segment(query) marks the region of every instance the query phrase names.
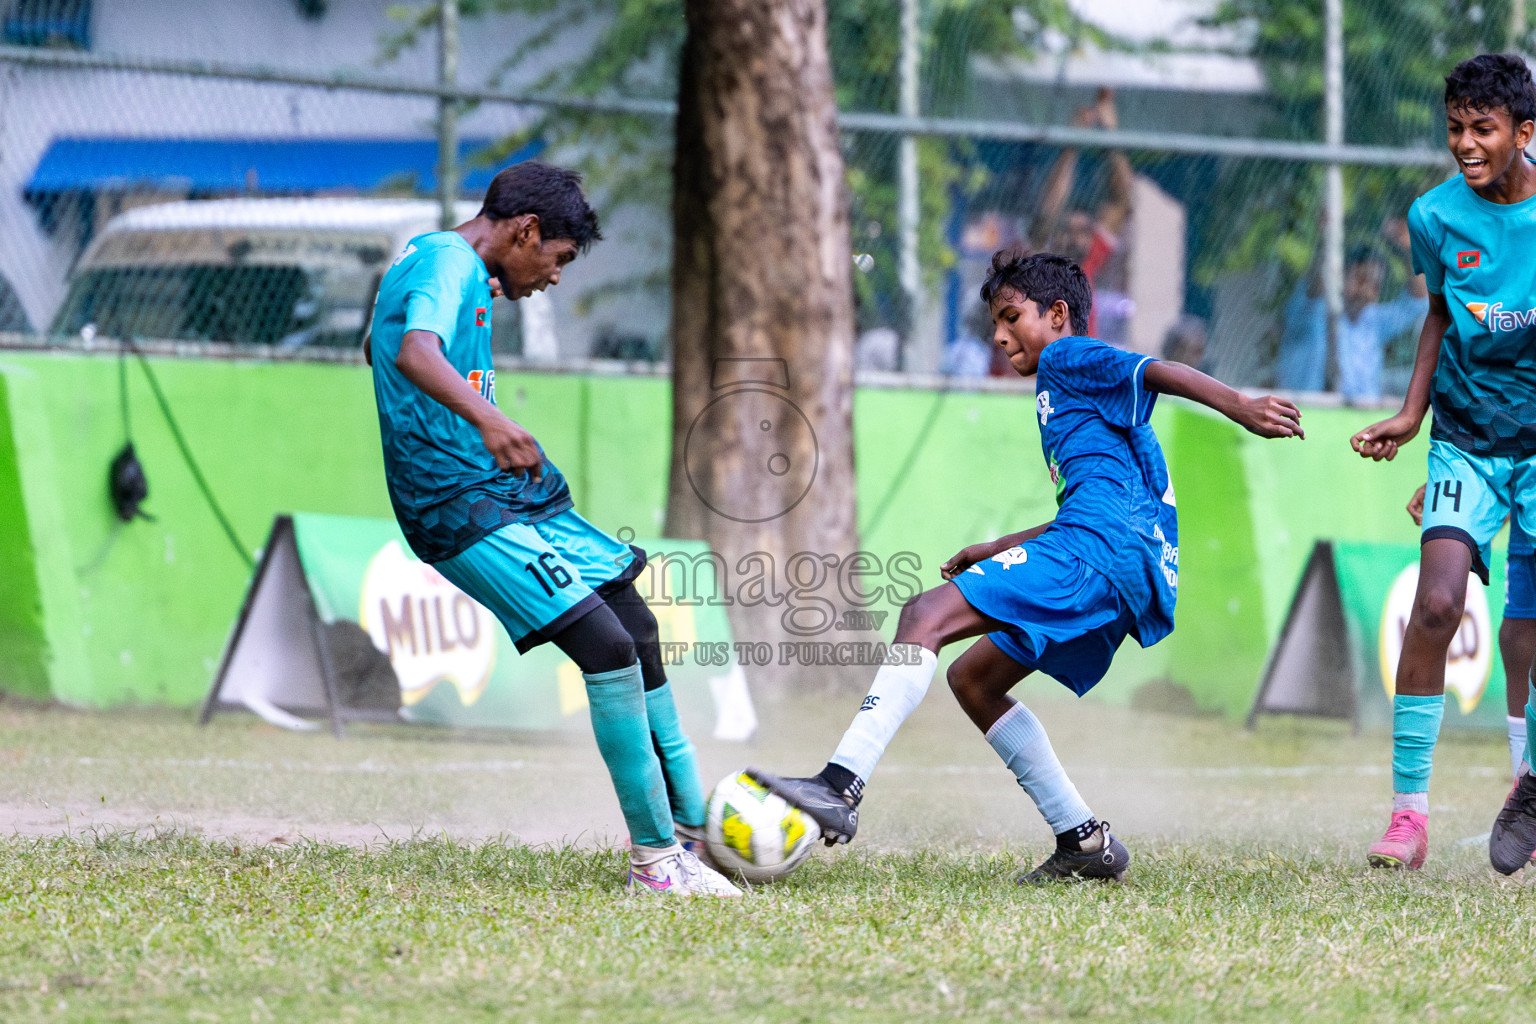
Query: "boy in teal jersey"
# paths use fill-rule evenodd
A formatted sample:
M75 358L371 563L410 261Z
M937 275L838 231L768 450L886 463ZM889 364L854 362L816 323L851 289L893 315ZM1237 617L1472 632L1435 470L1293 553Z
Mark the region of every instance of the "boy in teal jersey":
M631 835L630 889L686 895L740 895L740 890L704 864L678 836L701 848L705 804L691 745L681 728L660 656L657 622L631 583L645 565L645 555L600 531L576 513L565 480L529 433L497 409L490 339L491 279L513 301L558 283L564 266L600 237L596 216L585 201L576 173L531 161L505 169L493 178L479 215L456 228L412 238L381 281L366 352L373 369L386 477L398 523L415 554L496 615L521 652L550 641L576 662L584 675L593 729Z
M1418 198L1408 214L1414 270L1425 275L1430 302L1404 407L1398 414L1355 435L1351 444L1364 458L1390 459L1415 436L1429 407L1434 408L1418 587L1399 662L1394 698L1393 761L1394 803L1389 827L1367 854L1372 866L1417 869L1427 856L1427 788L1443 709L1446 654L1461 621L1469 570L1488 582L1489 544L1508 515L1527 537L1536 532L1536 167L1523 154L1536 132L1536 86L1522 57L1486 53L1461 63L1446 78L1447 143L1462 173ZM1525 767L1490 835L1490 856L1495 867L1507 875L1527 863L1536 847L1536 780L1529 775L1529 729Z

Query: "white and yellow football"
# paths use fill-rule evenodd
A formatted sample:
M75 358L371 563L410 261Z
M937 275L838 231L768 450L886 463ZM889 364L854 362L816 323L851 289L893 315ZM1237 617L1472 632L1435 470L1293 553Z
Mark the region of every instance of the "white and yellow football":
M800 810L774 794L742 771L726 776L715 788L708 803L707 842L710 852L721 869L754 884L763 884L783 879L804 861L821 835L820 827Z

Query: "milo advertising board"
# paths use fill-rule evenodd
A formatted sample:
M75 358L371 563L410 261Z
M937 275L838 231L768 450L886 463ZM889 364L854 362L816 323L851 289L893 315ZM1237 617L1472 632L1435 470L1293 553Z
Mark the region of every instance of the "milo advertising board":
M395 720L449 726L547 730L585 723L586 690L579 668L554 646L546 643L521 656L494 615L412 554L393 520L302 514L278 517L228 644L204 713L240 705L278 724L296 728L313 727L308 718L330 716L334 729L347 719ZM728 654L735 648L723 606L706 600L673 600L662 574L690 565L706 548L699 541L636 540L652 561L634 584L657 616L663 657L683 714L721 739L747 739L757 724L743 671ZM357 680L383 678L391 691L387 712L359 707Z
M1319 542L1307 563L1280 636L1272 651L1249 720L1263 713L1294 713L1349 718L1358 725L1390 727L1396 672L1418 581L1419 553L1417 546ZM1446 709L1443 728L1505 728L1505 679L1496 644L1504 597L1504 559L1497 557L1488 587L1470 573L1462 620L1448 652L1446 670Z

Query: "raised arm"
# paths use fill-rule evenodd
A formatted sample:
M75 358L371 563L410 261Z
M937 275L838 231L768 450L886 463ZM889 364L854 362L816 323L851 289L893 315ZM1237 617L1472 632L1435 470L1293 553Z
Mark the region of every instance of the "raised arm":
M1451 322L1449 310L1443 295L1429 292L1429 307L1421 332L1413 371L1401 411L1393 417L1377 423L1354 435L1351 440L1352 448L1363 457L1378 461L1394 459L1399 447L1409 442L1416 435L1429 408L1431 386L1443 337Z
M1109 233L1118 236L1133 211L1134 172L1128 159L1121 150L1109 150L1106 154L1110 169L1108 195L1098 211L1099 225ZM1095 107L1098 126L1108 131L1118 130L1118 117L1112 89L1104 88L1099 91Z
M1030 242L1035 249L1042 249L1049 244L1058 227L1074 182L1079 153L1077 148L1069 147L1062 150L1049 171L1041 193L1038 208L1029 228ZM1096 105L1080 109L1074 114L1073 124L1078 127L1101 125L1107 95L1111 118L1114 112L1112 93L1101 88ZM1129 212L1130 168L1127 161L1125 167L1126 179L1121 182L1112 179L1111 190L1114 197L1117 187L1126 197L1125 210Z
M1037 211L1030 224L1029 234L1032 247L1038 250L1043 249L1049 244L1057 228L1074 180L1079 151L1074 148L1066 148L1061 151L1048 173Z
M1132 213L1134 172L1127 157L1119 150L1112 150L1107 154L1110 170L1108 196L1098 211L1099 226L1111 234L1118 236Z
M535 480L542 478L542 454L532 435L502 414L496 405L482 397L479 391L457 372L441 351L441 341L435 333L424 330L411 330L404 335L395 364L402 374L423 392L478 429L486 447L503 470L531 471Z
M1210 407L1258 436L1270 438L1291 437L1305 438L1300 423L1300 411L1290 401L1272 396L1248 397L1200 371L1179 363L1152 359L1144 370L1143 385L1147 391L1180 396Z

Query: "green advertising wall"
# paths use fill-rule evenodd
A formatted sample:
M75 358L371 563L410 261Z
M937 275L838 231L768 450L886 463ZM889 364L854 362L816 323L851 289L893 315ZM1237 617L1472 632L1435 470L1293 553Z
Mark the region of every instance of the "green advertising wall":
M0 352L0 603L0 689L97 708L139 702L193 707L204 695L247 583L248 569L211 514L136 363L125 368L132 435L150 483L149 520L117 525L106 490L107 467L124 440L118 360L110 355ZM1262 441L1204 410L1164 398L1153 416L1175 480L1181 523L1181 591L1176 634L1151 650L1125 649L1097 696L1122 703L1145 681L1166 678L1187 688L1200 706L1236 717L1245 711L1306 555L1318 538L1413 543L1417 533L1402 508L1423 476L1424 447L1417 445L1391 464L1365 464L1348 450L1348 436L1380 414L1336 409L1305 409L1306 441ZM264 540L275 514L289 512L389 517L369 372L354 364L156 359L150 362L194 455L248 554ZM904 550L920 558L925 581L938 583L937 565L965 544L1043 522L1054 513L1053 491L1040 456L1032 396L1020 393L861 389L854 400L859 511L864 546L882 562ZM656 537L664 515L670 431L668 382L663 379L503 372L497 384L502 408L533 431L569 478L579 509L608 530Z

